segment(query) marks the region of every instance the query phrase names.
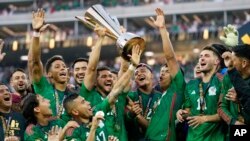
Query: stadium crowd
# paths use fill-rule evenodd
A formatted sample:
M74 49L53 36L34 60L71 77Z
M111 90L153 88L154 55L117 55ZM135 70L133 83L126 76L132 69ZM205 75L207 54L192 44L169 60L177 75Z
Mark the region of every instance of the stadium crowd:
M99 37L92 48L88 59L84 58L76 58L71 66L66 66L63 57L59 55L51 56L44 65L41 61L42 55L39 37L49 25L44 23L45 19L45 11L40 9L32 13L32 21L33 34L31 46L28 53L27 73L22 69L13 69L11 75L9 84L0 83L0 141L32 141L36 140L43 141L59 141L63 140L94 141L177 141L183 140L192 141L223 141L229 139L229 125L250 125L250 54L250 44L238 44L238 34L236 28L230 25L224 28L225 36L221 37L223 44L213 43L209 44L203 48L193 69L194 79L186 82L184 78L185 73L177 60L166 25L163 10L156 8L156 18L150 18L159 31L162 41L162 48L166 62L160 69L158 82L153 81L154 73L150 66L141 62L141 57L144 47L137 44L133 46L131 54L121 58L121 63L119 71L114 71L106 66L98 67L102 43L105 39L107 29L99 25L95 25L95 32ZM0 40L0 62L7 54L2 52L4 41Z
M220 2L225 0L55 0L51 1L45 0L34 0L36 1L26 2L28 4L24 4L22 5L13 3L3 6L1 6L0 15L10 15L14 14L27 13L32 11L38 8L42 8L47 12L51 14L58 11L62 11L75 10L79 9L86 8L94 4L99 3L106 7L127 6L138 6L152 4L171 4L176 3L197 2L202 2L206 1L211 2Z

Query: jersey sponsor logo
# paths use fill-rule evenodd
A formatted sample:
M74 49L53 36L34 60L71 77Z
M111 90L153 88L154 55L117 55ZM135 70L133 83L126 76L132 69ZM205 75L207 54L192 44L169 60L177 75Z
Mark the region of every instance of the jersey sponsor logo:
M194 89L191 93L191 95L195 95L196 93Z
M213 86L209 88L208 92L210 96L216 95L216 87Z

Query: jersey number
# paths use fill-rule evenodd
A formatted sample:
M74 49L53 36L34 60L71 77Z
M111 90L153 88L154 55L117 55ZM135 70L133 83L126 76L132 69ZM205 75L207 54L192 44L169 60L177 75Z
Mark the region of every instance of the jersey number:
M200 110L201 109L200 104L200 99L197 100L198 103L197 110ZM207 108L206 106L206 102L204 102L205 106L204 110L205 109L206 111Z
M97 137L97 141L106 141L106 139L104 131L101 131Z

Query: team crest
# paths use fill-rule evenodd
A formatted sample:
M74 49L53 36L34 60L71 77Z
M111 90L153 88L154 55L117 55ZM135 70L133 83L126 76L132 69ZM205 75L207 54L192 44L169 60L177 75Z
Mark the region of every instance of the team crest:
M216 95L216 87L212 86L213 87L210 87L208 91L209 95Z

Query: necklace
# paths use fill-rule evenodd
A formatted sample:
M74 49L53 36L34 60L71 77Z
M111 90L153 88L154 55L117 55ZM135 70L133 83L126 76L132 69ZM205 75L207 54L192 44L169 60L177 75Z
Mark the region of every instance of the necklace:
M0 116L3 126L3 129L5 137L8 137L9 135L9 130L11 118L10 116L7 121L7 119L6 119L2 116Z
M54 89L54 94L56 105L56 110L57 114L56 112L58 118L60 118L61 115L63 110L63 102L65 98L65 93L63 99L60 105L59 102L59 95L56 89Z
M202 83L199 84L199 85L200 99L199 97L200 110L200 114L204 114L205 106L205 100L203 92Z
M204 112L206 108L205 98L208 91L210 87L212 79L213 79L214 75L213 75L208 84L205 90L205 92L203 92L202 80L199 84L199 89L200 95L199 102L200 110L200 114L204 114Z
M153 96L154 95L153 92L151 92L150 97L147 103L145 111L142 109L144 109L142 99L141 93L139 91L138 94L140 107L142 110L142 115L146 120L147 116L148 112L149 112L149 108L152 102Z

